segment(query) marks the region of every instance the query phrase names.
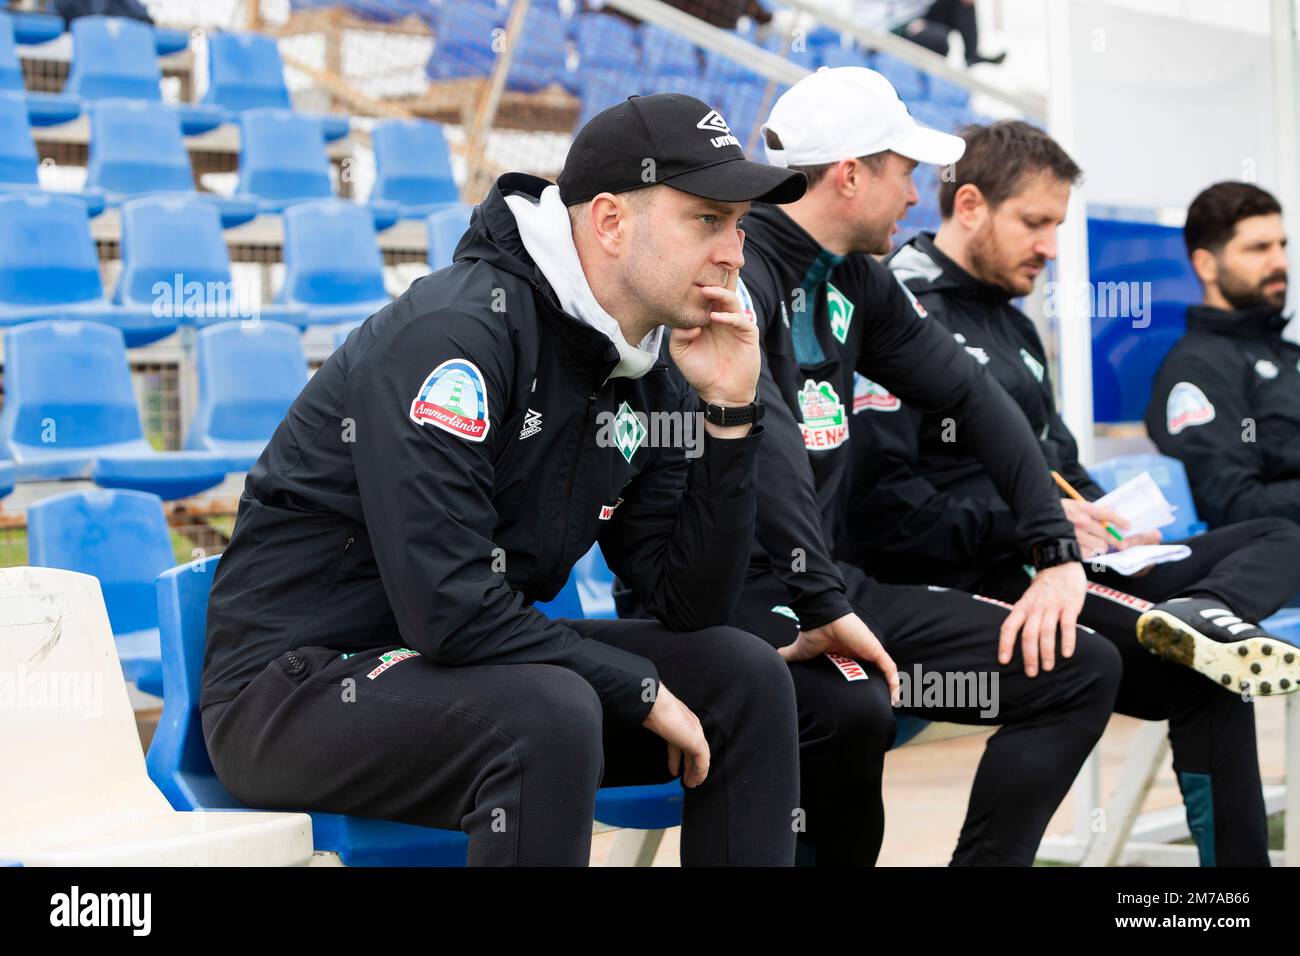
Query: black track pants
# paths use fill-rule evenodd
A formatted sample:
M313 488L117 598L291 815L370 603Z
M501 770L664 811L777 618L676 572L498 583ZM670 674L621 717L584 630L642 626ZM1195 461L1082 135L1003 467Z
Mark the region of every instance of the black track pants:
M998 603L953 590L881 584L864 576L860 570L842 564L851 603L884 644L899 668L911 696L897 711L891 707L885 682L875 668L866 668L867 678L853 680L826 656L790 665L798 702L801 760L801 805L807 817L800 841L815 849L816 864L872 865L880 849L884 824L881 784L884 754L893 741L897 712L938 720L1001 727L988 741L972 787L966 820L951 863L958 865L1029 865L1049 821L1106 726L1120 678L1120 659L1111 643L1080 629L1075 655L1033 678L1026 677L1018 651L1007 666L997 664L998 633L1008 611ZM794 641L798 624L774 608L784 603L784 588L773 578L761 578L747 588L733 623L779 646ZM942 676L946 690L931 700L923 693L931 674ZM987 689L983 703L972 685Z
M593 688L576 673L557 666L534 664L446 667L418 655L397 660L379 673L381 649L343 657L337 649L303 646L294 652L305 666L278 657L232 701L211 705L202 713L207 746L219 778L232 794L251 807L353 814L467 832L471 865L585 865L588 861L596 788L669 781L666 742L644 729L607 725ZM798 801L796 716L789 669L770 647L753 636L726 626L681 634L652 621L565 621L583 636L633 651L654 661L663 683L699 717L711 749L711 769L704 784L685 793L681 859L686 865L791 865L796 851L792 820Z

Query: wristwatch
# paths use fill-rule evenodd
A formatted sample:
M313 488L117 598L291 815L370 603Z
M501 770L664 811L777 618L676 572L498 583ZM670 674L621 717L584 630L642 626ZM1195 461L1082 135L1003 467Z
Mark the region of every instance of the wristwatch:
M1034 545L1031 550L1031 557L1034 569L1039 571L1068 563L1082 560L1080 549L1076 539L1072 538L1061 538L1043 541Z
M706 421L721 427L728 427L753 424L758 423L763 417L765 413L765 405L757 400L747 405L738 407L727 407L700 400L700 410L704 415Z

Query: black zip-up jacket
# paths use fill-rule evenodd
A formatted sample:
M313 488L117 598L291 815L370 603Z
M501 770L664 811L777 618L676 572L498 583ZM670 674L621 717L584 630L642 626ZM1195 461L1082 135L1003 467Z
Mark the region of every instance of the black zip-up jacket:
M853 561L889 580L959 583L971 569L1002 559L1024 555L1025 540L988 459L973 446L976 436L964 416L926 410L902 393L895 399L868 382L858 390L872 397L853 414L854 475L845 551ZM1036 466L1047 483L1062 519L1053 537L1074 538L1073 526L1065 519L1047 469L1056 469L1088 500L1103 494L1079 462L1076 443L1057 411L1044 347L1031 321L1013 305L1007 291L973 277L935 247L932 234L921 233L895 251L886 263L919 301L934 327L989 374L984 377L1010 398L991 434L1030 433L1037 437Z
M1017 519L1007 518L1017 544L1024 546L1073 534L1033 435L995 380L926 314L883 264L868 255L837 256L824 249L779 207L756 203L746 218L745 264L741 274L764 339L765 360L758 390L767 407L767 434L760 450L759 515L750 577L772 573L790 589L791 605L805 627L817 627L851 611L832 548L844 537L850 452L859 439L848 440L856 371L922 408L955 417L998 488L1014 503Z
M1158 370L1145 418L1148 433L1161 452L1184 462L1199 516L1213 527L1252 518L1272 516L1300 521L1300 346L1281 337L1289 318L1272 310L1228 311L1197 305L1186 310L1187 332L1173 347Z
M641 378L608 378L619 358L608 336L562 311L553 292L524 249L505 195L520 193L536 198L549 183L531 176L509 173L475 211L451 267L415 281L408 291L349 335L300 393L248 477L232 538L217 571L209 608L202 706L232 698L275 657L297 646L315 645L351 651L402 644L443 665L546 663L571 669L590 682L611 718L640 724L652 706L658 671L642 656L584 638L529 606L558 594L576 561L598 540L611 568L634 588L649 612L673 629L689 631L725 623L738 599L754 524L757 427L741 440L704 439L702 455L688 461L684 447L656 447L624 416L621 429L615 413L695 412L699 399L676 370L660 362Z

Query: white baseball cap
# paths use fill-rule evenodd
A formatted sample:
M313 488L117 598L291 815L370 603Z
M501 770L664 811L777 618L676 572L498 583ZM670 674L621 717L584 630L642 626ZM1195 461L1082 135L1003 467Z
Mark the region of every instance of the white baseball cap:
M762 131L771 130L780 138L782 149L765 146L769 164L781 167L816 166L889 150L918 162L949 166L964 154L965 141L959 137L917 125L888 79L878 72L862 67L821 68L798 81L777 100Z

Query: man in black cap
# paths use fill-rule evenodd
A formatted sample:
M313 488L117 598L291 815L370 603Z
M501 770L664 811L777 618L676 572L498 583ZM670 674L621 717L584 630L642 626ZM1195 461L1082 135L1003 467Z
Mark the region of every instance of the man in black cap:
M346 813L466 831L471 864L585 864L597 786L667 781L679 773L686 788L681 860L688 864L784 865L793 862L798 735L789 670L771 646L724 625L740 592L755 518L755 458L763 408L755 401L760 362L757 332L734 296L743 238L736 225L752 199L788 202L804 193L804 176L747 161L719 114L694 97L664 94L631 99L596 116L577 136L556 187L526 174L505 174L477 208L451 267L424 278L350 334L298 397L248 477L232 539L217 572L210 604L201 707L206 740L218 777L236 797L251 805ZM530 605L557 595L574 564L597 540L612 568L635 587L656 621L550 620ZM691 450L646 425L677 421L680 436L702 419L704 435ZM665 325L675 369L658 359Z

